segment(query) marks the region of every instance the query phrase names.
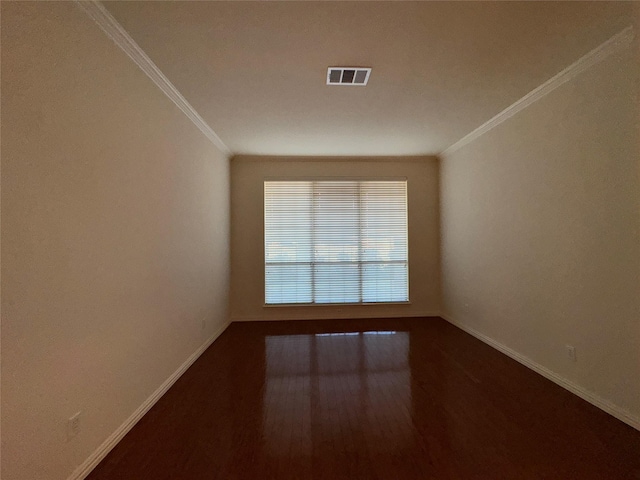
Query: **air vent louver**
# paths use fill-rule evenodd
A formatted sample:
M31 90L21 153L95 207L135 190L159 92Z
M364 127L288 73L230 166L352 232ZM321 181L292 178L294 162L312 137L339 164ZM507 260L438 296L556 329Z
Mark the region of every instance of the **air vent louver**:
M371 72L371 68L353 67L329 67L327 73L327 85L341 85L364 86L367 84Z

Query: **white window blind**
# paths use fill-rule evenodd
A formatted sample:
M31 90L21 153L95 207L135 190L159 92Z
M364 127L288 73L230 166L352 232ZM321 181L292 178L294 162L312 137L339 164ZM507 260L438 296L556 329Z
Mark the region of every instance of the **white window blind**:
M267 304L305 304L397 302L408 301L407 186L404 181L264 181L265 234L265 300Z

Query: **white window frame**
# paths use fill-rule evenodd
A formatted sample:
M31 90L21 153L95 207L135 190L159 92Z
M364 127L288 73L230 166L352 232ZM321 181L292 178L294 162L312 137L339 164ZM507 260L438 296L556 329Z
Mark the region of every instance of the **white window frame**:
M263 261L264 269L263 273L264 285L264 307L276 308L279 307L315 307L338 306L379 305L411 304L410 297L410 276L409 227L409 183L407 177L294 177L265 177L263 180L263 226L262 230L263 236ZM277 303L267 303L267 273L266 244L266 223L265 186L267 182L323 182L321 181L338 182L342 181L349 182L367 182L400 181L405 182L406 187L405 202L407 255L406 256L406 300L383 301L371 302L337 302L333 303L317 302Z

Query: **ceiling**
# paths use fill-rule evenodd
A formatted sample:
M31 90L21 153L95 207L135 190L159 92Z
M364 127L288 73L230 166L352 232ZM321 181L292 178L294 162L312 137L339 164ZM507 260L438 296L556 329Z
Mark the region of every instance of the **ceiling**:
M235 154L276 155L369 156L437 154L579 58L632 23L632 2L312 2L308 1L212 2L103 2L107 8ZM327 66L364 66L373 68L367 87L326 86Z

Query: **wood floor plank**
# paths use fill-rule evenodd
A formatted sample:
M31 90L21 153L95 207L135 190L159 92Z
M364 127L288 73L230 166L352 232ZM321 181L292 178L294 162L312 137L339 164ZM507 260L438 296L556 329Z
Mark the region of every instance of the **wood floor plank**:
M640 479L640 433L441 319L440 318L234 323L188 370L87 478L91 480L120 479L248 479L373 479L581 479Z

